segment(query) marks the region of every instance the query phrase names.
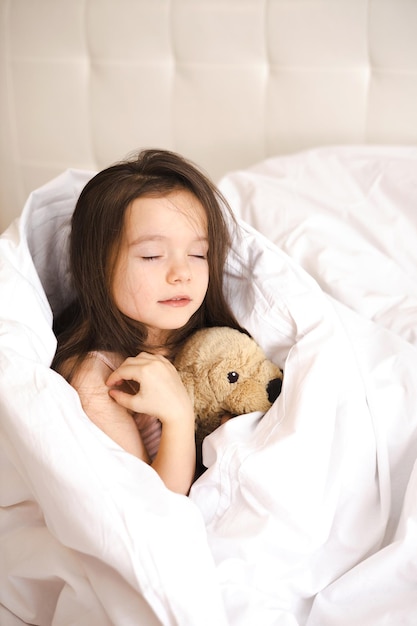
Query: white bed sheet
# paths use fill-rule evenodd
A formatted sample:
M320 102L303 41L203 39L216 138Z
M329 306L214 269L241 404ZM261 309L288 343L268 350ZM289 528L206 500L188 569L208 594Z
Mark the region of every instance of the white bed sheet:
M1 500L1 550L6 556L1 567L0 594L4 619L17 624L11 613L33 624L208 624L301 626L411 624L417 623L417 350L415 345L416 225L416 150L408 149L356 149L316 150L292 157L273 159L246 172L233 173L220 183L237 213L267 233L282 249L242 222L229 262L227 291L237 315L273 359L286 368L282 393L266 416L256 413L231 420L205 440L204 457L209 468L187 498L168 493L152 469L124 452L93 426L82 412L75 392L48 367L55 348L49 305L25 241L30 231L30 248L49 296L65 273L62 234L56 214L64 221L89 173L70 171L30 197L20 222L13 225L0 240L1 333L0 376L2 465ZM58 230L59 245L44 246L46 234L55 240ZM59 290L53 308L58 308L63 297Z
M357 147L320 148L285 157L272 158L243 171L231 173L220 182L220 186L232 205L236 214L275 243L313 276L324 291L362 315L377 322L417 345L416 313L417 309L417 147L402 147L361 146Z

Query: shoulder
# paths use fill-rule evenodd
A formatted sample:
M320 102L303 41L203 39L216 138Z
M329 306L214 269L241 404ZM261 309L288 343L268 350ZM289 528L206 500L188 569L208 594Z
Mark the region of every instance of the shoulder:
M106 383L112 371L118 366L122 359L119 354L96 352L91 352L86 355L76 366L73 370L71 377L69 381L78 393L83 407L85 411L94 422L99 423L102 416L114 417L114 413L126 412L125 409L121 410L109 395L109 388Z
M131 412L113 400L109 394L109 388L106 383L112 371L119 366L124 359L121 355L113 353L92 352L87 354L76 366L73 375L69 381L78 393L82 407L89 419L120 446L127 451L144 460L148 461L148 457ZM71 363L66 363L66 367L71 367Z
M100 384L104 384L111 372L115 370L120 365L123 360L122 356L118 353L99 351L88 352L80 361L76 356L69 359L63 363L60 369L60 373L69 381L71 385L78 389L86 385L94 382Z

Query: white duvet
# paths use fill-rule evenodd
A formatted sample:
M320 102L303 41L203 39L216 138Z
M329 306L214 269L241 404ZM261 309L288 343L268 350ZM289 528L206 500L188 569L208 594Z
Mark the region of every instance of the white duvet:
M21 218L0 239L0 400L1 404L0 623L9 626L21 623L88 626L120 625L343 626L415 625L417 621L417 149L408 148L333 148L273 159L248 170L227 175L220 185L238 215L267 235L268 239L242 222L228 264L227 293L240 320L285 372L282 394L267 414L254 413L231 420L205 440L204 455L208 470L194 486L189 498L169 493L151 468L123 451L92 424L81 409L76 392L48 367L55 350L50 303L56 311L67 295L65 256L66 222L79 192L92 173L70 170L30 196Z

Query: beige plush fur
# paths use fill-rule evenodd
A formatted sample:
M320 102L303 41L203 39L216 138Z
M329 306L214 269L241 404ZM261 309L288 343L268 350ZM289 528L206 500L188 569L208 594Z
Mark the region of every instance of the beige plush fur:
M193 402L196 419L196 439L198 447L206 435L218 427L224 414L238 415L257 410L266 411L281 391L282 370L267 359L262 350L253 339L237 330L225 327L213 327L199 330L189 338L178 354L174 363Z

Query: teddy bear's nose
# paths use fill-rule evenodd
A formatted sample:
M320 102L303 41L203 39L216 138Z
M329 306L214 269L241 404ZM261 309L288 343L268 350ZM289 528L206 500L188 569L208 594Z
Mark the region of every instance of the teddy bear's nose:
M271 404L277 399L281 392L282 386L282 381L279 377L274 379L270 380L268 384L266 389L267 391L268 399Z

